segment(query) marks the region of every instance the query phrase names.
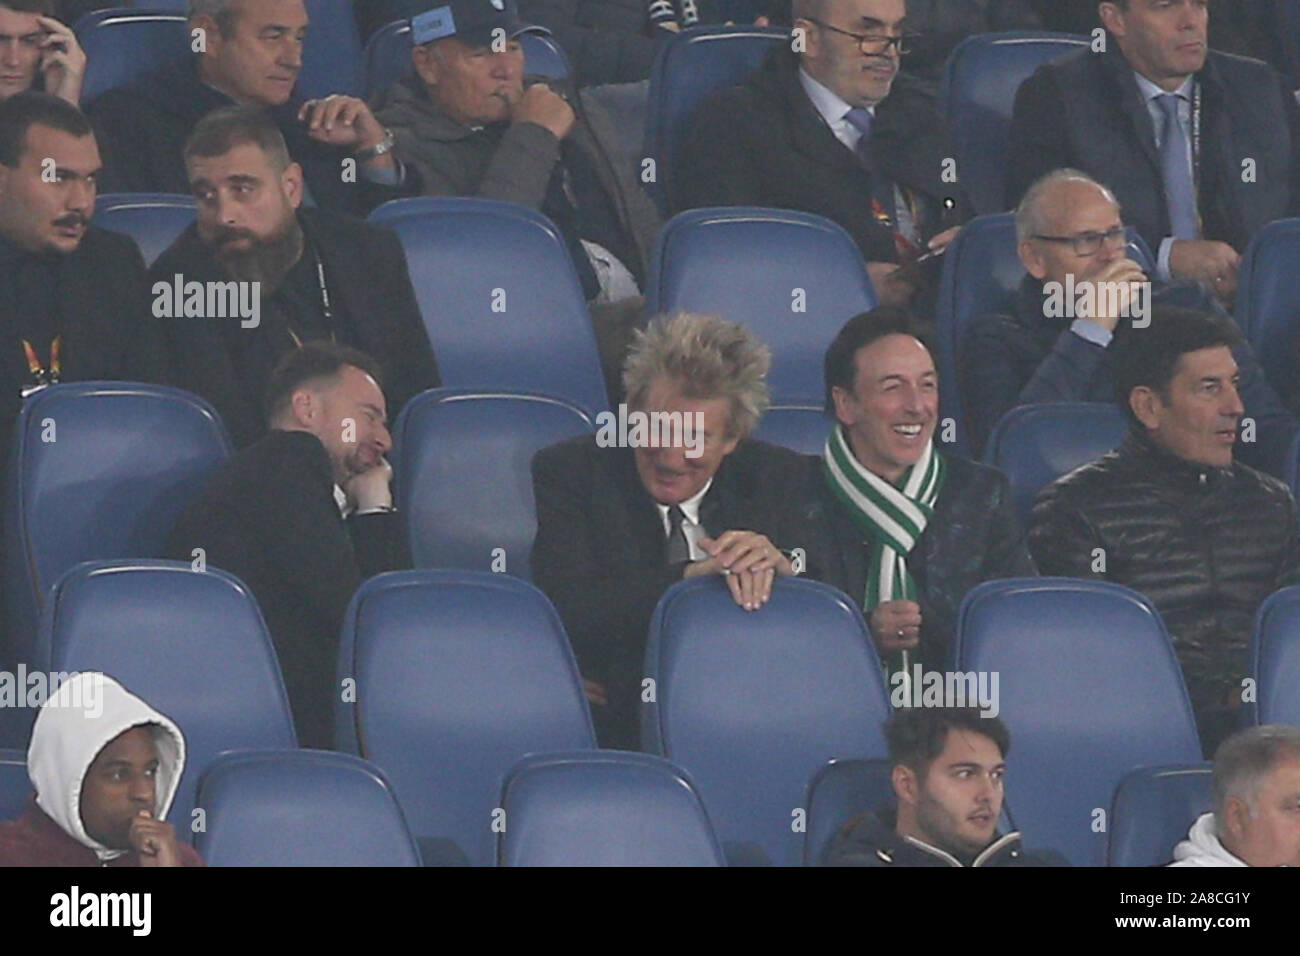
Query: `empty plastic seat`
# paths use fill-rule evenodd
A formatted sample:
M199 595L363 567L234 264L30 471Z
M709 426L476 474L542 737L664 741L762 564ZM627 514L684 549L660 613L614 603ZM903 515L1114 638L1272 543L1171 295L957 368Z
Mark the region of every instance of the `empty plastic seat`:
M537 527L531 472L532 456L539 450L564 439L593 431L592 421L583 411L558 398L522 393L486 393L440 389L429 391L406 404L394 430L396 507L405 515L414 566L498 570L530 579L529 556Z
M803 861L806 866L824 866L832 842L846 824L863 813L893 806L896 802L891 780L892 765L889 760L840 759L831 761L817 771L809 783L805 805L807 809L807 829Z
M27 771L25 750L11 749L0 749L0 822L14 820L25 812L28 799L33 791Z
M186 740L186 766L168 819L188 828L197 783L207 763L221 751L245 748L291 748L297 745L278 661L256 601L245 585L233 576L214 568L196 572L190 564L171 561L84 562L62 577L50 592L48 609L41 624L39 662L53 672L101 671L178 724Z
M422 197L387 202L371 214L370 221L394 230L401 240L424 321L445 386L483 390L526 390L562 396L592 415L609 406L592 323L566 246L556 226L545 216L525 206L483 199Z
M1234 315L1243 332L1254 348L1266 376L1286 405L1293 406L1300 390L1296 385L1300 351L1300 290L1294 280L1300 267L1300 218L1276 220L1260 228L1253 237L1240 263Z
M696 108L712 92L739 84L760 65L771 50L790 41L789 29L727 26L707 26L686 31L663 41L651 72L646 137L646 155L655 159L658 174L650 189L664 209L671 207L675 158Z
M76 22L74 30L87 58L81 98L84 107L105 91L130 84L167 64L191 55L187 20L184 12L167 9L140 9L115 8L89 12Z
M840 225L810 213L753 207L693 209L673 217L660 233L646 290L646 309L648 317L680 310L713 313L748 326L772 350L773 362L768 381L774 403L818 406L824 401L823 362L826 349L848 319L875 306L876 298L858 248Z
M507 824L499 838L499 865L519 866L720 866L726 863L701 800L683 771L659 757L623 751L600 750L526 756L507 775L500 802Z
M248 751L224 754L210 763L199 786L198 804L205 812L205 829L195 836L195 846L209 866L419 867L420 855L388 782L377 767L352 755L316 750Z
M1149 600L1116 584L1058 578L988 581L969 592L960 610L957 639L958 671L997 674L999 714L1011 734L1007 796L1028 846L1061 852L1073 865L1103 865L1107 834L1093 829L1097 811L1106 809L1120 780L1137 767L1200 762L1201 749L1181 671L1163 622Z
M959 44L950 55L941 84L940 101L957 157L958 174L965 192L978 214L998 213L1006 208L1006 189L1004 172L1009 130L1017 90L1042 64L1090 43L1087 37L1065 34L1027 31L970 36Z
M1279 723L1300 726L1300 586L1292 586L1276 592L1267 599L1257 613L1251 648L1252 673L1256 681L1255 722L1259 724Z
M820 406L776 406L768 409L759 422L753 437L786 447L806 455L821 455L834 421Z
M366 581L353 598L342 631L339 680L355 679L356 703L336 701L338 745L371 760L385 771L428 862L433 855L443 860L462 856L474 865L492 865L496 856L494 817L505 772L527 753L595 748L595 738L576 665L560 619L543 594L526 582L507 575L465 571L418 570L385 574Z
M1127 775L1116 789L1109 823L1110 831L1107 865L1118 867L1146 867L1161 866L1173 861L1173 849L1178 842L1186 838L1192 825L1200 815L1210 810L1212 802L1212 765L1207 762L1190 765L1140 768Z
M138 194L107 194L97 197L93 224L104 229L128 235L137 243L147 267L151 265L196 218L196 201L192 196L142 193Z
M29 660L37 622L48 589L59 575L82 560L145 557L161 554L176 519L205 481L230 454L230 443L216 412L206 401L189 393L160 386L109 382L82 382L51 386L26 399L15 432L6 521L6 590L13 638L10 661Z
M1003 471L1010 480L1012 502L1023 528L1027 526L1034 499L1039 491L1066 473L1101 456L1118 445L1128 431L1127 420L1116 405L1107 403L1049 403L1012 408L995 426L985 450L984 461Z
M778 578L769 604L754 613L742 610L718 578L686 580L671 587L659 602L651 623L645 673L653 682L654 701L642 706L642 749L667 757L692 774L730 861L798 865L802 858L802 836L792 829L793 811L803 805L808 781L830 758L879 757L886 753L882 727L890 712L877 655L859 609L841 592L811 580Z

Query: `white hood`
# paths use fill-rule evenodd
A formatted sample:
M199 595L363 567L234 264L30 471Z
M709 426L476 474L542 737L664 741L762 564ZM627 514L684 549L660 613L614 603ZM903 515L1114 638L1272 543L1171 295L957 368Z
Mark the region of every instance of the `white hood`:
M27 756L28 773L35 792L37 805L67 833L96 852L102 862L123 855L124 851L106 848L85 833L79 803L83 780L97 754L118 735L141 724L154 724L154 742L159 762L156 784L157 805L154 816L162 820L171 806L184 765L185 747L182 733L172 721L129 692L109 676L94 672L82 672L67 679L42 707L36 719Z
M1205 813L1198 818L1191 828L1187 839L1179 842L1174 851L1174 862L1169 866L1178 867L1223 867L1228 866L1243 867L1248 865L1227 851L1217 836L1214 813Z

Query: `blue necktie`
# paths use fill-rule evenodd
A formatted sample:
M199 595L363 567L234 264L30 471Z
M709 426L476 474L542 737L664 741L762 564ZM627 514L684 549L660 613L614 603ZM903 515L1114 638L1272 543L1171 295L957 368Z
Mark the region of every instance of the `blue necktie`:
M865 108L852 108L845 114L844 119L861 133L854 150L855 153L863 164L869 171L873 169L870 153L870 146L871 132L874 120L873 114Z
M1161 170L1171 225L1171 235L1177 239L1196 239L1199 235L1196 189L1188 159L1188 142L1178 117L1179 104L1182 98L1177 94L1166 93L1155 97L1164 114L1160 151Z

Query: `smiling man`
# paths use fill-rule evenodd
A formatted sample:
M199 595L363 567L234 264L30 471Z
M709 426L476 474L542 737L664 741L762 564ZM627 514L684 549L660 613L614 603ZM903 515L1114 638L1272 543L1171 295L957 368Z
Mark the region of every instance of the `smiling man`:
M967 590L986 580L1035 574L1009 499L1007 478L998 471L939 450L934 438L938 421L939 383L931 353L919 339L914 320L902 309L884 306L850 319L827 350L825 364L827 410L837 421L821 459L813 459L817 497L812 507L814 542L809 556L824 580L860 601L878 649L889 671L910 675L918 662L937 671L947 663L959 606Z
M1017 92L1007 156L1009 203L1013 205L1040 176L1053 169L1069 166L1085 171L1110 188L1149 247L1159 255L1159 277L1203 280L1227 302L1235 289L1239 259L1255 230L1272 219L1294 214L1300 202L1300 111L1283 78L1264 63L1207 49L1208 0L1115 0L1098 5L1101 21L1107 30L1105 52L1081 49L1040 68Z
M1101 579L1125 585L1147 596L1161 614L1181 663L1207 756L1238 725L1254 615L1262 601L1275 590L1300 581L1300 545L1294 500L1283 483L1234 460L1233 450L1244 409L1238 390L1238 367L1231 351L1241 337L1226 321L1191 309L1154 307L1150 327L1136 332L1114 370L1117 399L1131 426L1121 447L1061 478L1041 493L1034 507L1028 544L1042 574Z

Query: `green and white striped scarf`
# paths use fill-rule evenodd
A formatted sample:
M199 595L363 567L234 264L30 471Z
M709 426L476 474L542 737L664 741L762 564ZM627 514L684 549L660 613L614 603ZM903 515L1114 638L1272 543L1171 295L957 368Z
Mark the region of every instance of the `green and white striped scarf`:
M903 474L898 487L864 468L853 455L843 425L837 425L828 437L823 454L823 469L829 486L858 527L872 542L863 608L868 617L877 605L890 600L917 600L916 584L907 569L906 558L926 528L945 477L946 465L942 455L928 442L918 462ZM907 700L911 700L910 681L913 664L917 662L916 651L890 654L885 666L887 685L894 672L903 672Z

